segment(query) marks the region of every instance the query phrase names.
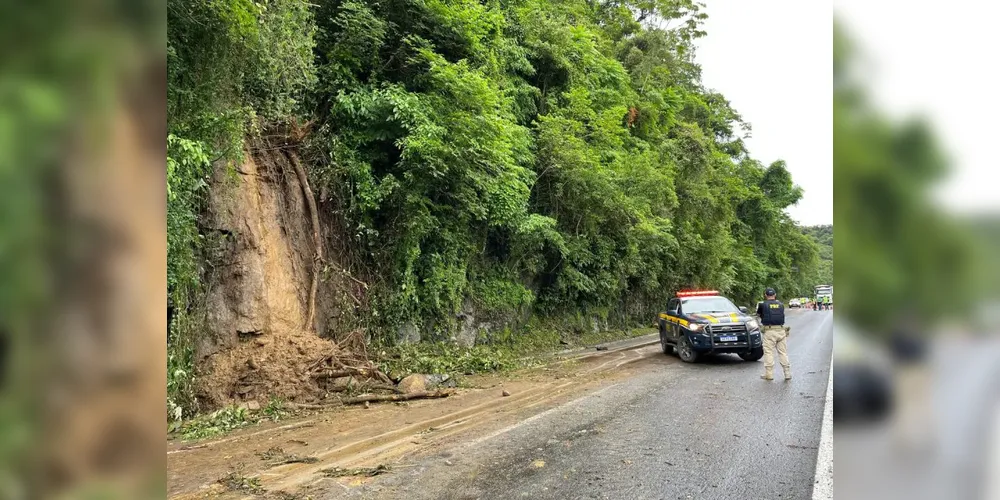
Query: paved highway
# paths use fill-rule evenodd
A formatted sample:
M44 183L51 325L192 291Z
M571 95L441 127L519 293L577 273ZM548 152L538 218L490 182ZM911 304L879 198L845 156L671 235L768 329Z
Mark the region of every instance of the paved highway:
M315 498L495 499L500 498L562 499L717 499L744 498L780 500L813 498L815 482L828 483L816 475L832 349L832 312L795 310L788 316L792 332L788 342L794 377L790 382L761 380L762 362L748 363L731 354L689 365L658 352L639 362L635 376L491 434L474 437L430 456L397 466L393 473L375 477L364 485L348 488L335 485L308 492ZM821 463L819 476L830 470Z

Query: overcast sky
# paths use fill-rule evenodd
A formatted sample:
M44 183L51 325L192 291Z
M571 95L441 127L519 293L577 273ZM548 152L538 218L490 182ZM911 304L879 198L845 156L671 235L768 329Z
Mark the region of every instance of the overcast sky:
M835 0L835 11L873 70L869 75L868 83L873 98L883 110L899 117L920 113L931 119L940 140L953 162L951 175L936 194L941 202L957 212L1000 212L1000 198L998 194L997 141L996 117L1000 114L1000 73L996 67L996 48L1000 46L1000 31L996 26L999 8L995 3L978 0L956 0L946 3L858 0Z
M705 0L708 19L704 25L708 35L700 40L696 58L702 67L703 84L722 93L752 126L752 136L747 144L752 156L767 165L778 159L785 160L796 184L804 189L804 198L788 211L791 217L804 225L831 224L833 219L832 159L832 7L828 1L792 0Z

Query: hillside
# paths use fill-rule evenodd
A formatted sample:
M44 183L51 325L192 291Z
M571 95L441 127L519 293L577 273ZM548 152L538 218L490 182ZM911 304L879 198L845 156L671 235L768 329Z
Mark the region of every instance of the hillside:
M693 41L706 35L699 5L688 0L610 2L531 0L504 2L390 0L386 2L273 0L269 2L168 0L168 311L169 323L168 391L171 414L183 416L236 401L276 397L308 402L330 390L332 381L316 377L318 365L337 373L369 366L368 352L390 352L397 345L442 341L467 346L535 345L569 335L648 325L667 297L682 288L711 287L751 304L768 285L796 295L810 290L820 262L819 249L784 212L803 196L782 160L764 165L747 150L740 132L750 128L724 96L702 85Z
M817 269L816 284L834 284L833 261L833 225L804 226L803 232L815 241L818 246L819 265Z

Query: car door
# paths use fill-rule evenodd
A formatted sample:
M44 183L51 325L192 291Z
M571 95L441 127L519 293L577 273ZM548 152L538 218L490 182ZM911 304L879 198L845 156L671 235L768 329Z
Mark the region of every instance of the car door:
M680 308L680 299L675 298L668 301L667 314L675 318L679 317L681 313ZM670 340L675 341L679 334L679 326L676 321L668 323L667 333Z

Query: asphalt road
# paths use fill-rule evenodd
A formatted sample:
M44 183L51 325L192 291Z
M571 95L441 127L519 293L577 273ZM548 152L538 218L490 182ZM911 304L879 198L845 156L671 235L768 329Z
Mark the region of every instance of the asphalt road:
M315 498L481 499L512 498L553 499L713 499L744 498L780 500L811 499L829 374L832 345L832 311L793 311L788 323L793 329L788 345L794 377L790 382L780 381L781 367L777 366L775 382L761 381L762 362L748 363L731 354L689 365L659 353L640 363L636 376L565 405L540 414L493 435L488 435L400 468L361 487L311 492Z
M923 434L925 447L914 449L902 447L893 439L894 421L890 419L867 425L837 426L833 433L836 446L837 493L845 498L864 500L926 500L947 498L951 500L1000 500L1000 338L995 337L964 339L943 339L934 346L933 357L929 366L931 407Z

